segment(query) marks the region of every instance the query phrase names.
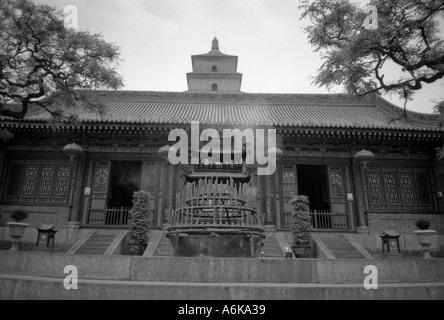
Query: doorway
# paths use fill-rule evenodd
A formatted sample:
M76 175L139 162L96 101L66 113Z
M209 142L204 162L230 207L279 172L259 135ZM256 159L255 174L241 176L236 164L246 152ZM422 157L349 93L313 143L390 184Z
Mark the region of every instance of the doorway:
M140 190L141 182L142 163L135 161L113 161L111 167L111 174L110 189L108 201L108 207L124 207L128 208L132 207L133 193Z
M310 205L310 211L315 212L330 212L330 205L328 187L328 181L327 166L319 165L298 165L297 168L298 185L299 195L305 195L309 197Z

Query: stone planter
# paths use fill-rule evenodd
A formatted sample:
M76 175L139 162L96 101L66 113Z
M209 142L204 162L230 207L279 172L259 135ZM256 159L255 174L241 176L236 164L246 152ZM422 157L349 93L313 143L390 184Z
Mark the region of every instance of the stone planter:
M29 224L17 222L8 222L7 224L9 228L9 235L11 238L11 251L17 251L19 250L19 246L21 242L20 239L24 236L26 229L29 225Z
M146 250L147 244L128 244L128 254L136 256L142 256Z
M312 247L310 246L292 246L293 252L296 258L310 258L311 256Z
M436 233L436 231L432 230L418 230L413 232L417 235L418 242L422 248L423 254L423 258L426 259L431 259L430 252L430 247L434 244L434 240Z

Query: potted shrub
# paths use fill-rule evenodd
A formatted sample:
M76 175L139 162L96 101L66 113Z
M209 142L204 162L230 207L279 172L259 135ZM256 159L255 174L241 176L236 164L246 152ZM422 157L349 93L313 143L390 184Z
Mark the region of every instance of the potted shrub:
M15 222L8 222L7 224L9 228L9 234L11 238L11 251L18 251L21 242L20 239L24 236L26 229L30 224L20 222L27 218L29 214L28 211L20 208L11 211L10 216Z
M419 230L414 231L417 237L418 243L421 245L423 253L423 258L425 259L429 259L431 258L430 253L430 248L434 243L434 237L436 233L436 231L432 230L428 230L431 222L428 220L422 219L418 219L415 223L416 226Z
M149 205L151 196L149 192L143 191L136 191L133 195L133 206L129 214L129 222L130 228L128 240L129 252L132 255L142 255L146 248L148 243L149 238L148 235L150 230L151 224L151 218Z
M291 229L294 241L293 244L293 250L295 257L300 258L309 258L311 254L312 241L310 233L311 229L311 225L309 207L309 200L307 196L300 195L290 200L290 204L293 205L293 209L292 218L293 221Z

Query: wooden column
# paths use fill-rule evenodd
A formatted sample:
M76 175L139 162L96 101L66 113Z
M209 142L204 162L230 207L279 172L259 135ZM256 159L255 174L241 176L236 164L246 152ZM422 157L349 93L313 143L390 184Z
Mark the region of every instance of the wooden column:
M352 163L353 167L355 184L355 195L357 208L359 227L357 228L359 233L369 233L369 228L368 228L366 212L365 201L364 197L365 193L364 184L365 181L364 174L362 167L357 162L352 159Z
M0 141L0 194L3 194L5 186L7 173L6 166L6 143L5 143L2 141Z
M84 196L83 206L82 211L82 224L88 224L89 214L89 209L91 198L91 194ZM89 187L91 193L92 187L92 181L94 173L93 165L93 161L89 159L88 163L87 170L86 176L87 174L86 182L86 186L84 187ZM87 163L85 159L85 164Z
M265 192L266 198L265 196L266 201L265 206L265 215L266 213L265 220L265 225L266 231L271 232L272 232L276 231L276 227L275 218L274 214L275 212L273 184L274 184L274 177L273 175L271 176L266 176L264 177L265 183Z
M274 204L275 202L274 210L275 208L275 220L277 228L281 228L283 227L282 222L282 216L281 201L282 189L280 181L282 176L282 165L278 162L276 169L276 171L274 175L274 187L275 193L274 195L275 199Z
M164 200L164 191L166 171L166 165L167 165L165 161L161 161L160 164L160 171L159 175L158 184L159 184L157 198L158 196L157 203L157 219L156 224L158 227L162 227L163 222L166 220L164 203L163 198Z
M74 171L74 188L73 192L74 192L72 205L71 216L68 223L80 224L81 201L81 197L83 189L85 159L81 157L75 160Z

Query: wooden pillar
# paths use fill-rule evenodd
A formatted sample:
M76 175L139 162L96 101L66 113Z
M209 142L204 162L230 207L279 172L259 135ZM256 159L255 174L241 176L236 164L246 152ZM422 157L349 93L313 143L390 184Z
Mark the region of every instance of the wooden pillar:
M276 224L277 228L283 228L282 215L282 207L281 207L283 195L282 185L281 181L283 174L282 167L283 166L279 163L276 170L275 177L275 191L276 189L275 196L275 208Z
M88 224L89 214L89 210L92 188L92 181L94 172L93 165L93 161L89 159L88 163L88 167L86 175L87 175L86 183L86 187L89 187L90 191L90 195L85 195L84 198L82 212L82 224ZM86 161L85 159L85 163L86 165Z
M5 186L7 173L6 166L6 143L0 140L0 194L4 194L4 190Z
M363 170L362 166L352 159L352 163L353 167L355 184L355 193L359 225L358 229L358 233L369 233L369 228L368 228L366 212L365 201L365 191L364 187L365 179Z
M160 171L158 181L159 186L158 191L157 198L158 196L157 203L157 216L156 223L157 227L162 227L163 222L166 220L164 201L163 202L164 196L164 191L166 175L166 167L167 163L165 161L161 161L160 164Z
M266 176L264 177L265 183L265 193L266 197L265 212L266 216L265 217L265 228L267 232L272 232L276 231L276 225L274 213L275 213L275 203L273 186L274 184L274 175L269 175L271 176Z
M71 204L72 206L71 213L69 221L69 225L75 226L79 226L80 224L81 203L83 190L84 178L85 159L81 157L76 159L74 165L74 176L73 174L74 181L73 188L74 186L73 193L73 199Z
M434 162L434 170L435 176L432 177L432 187L434 194L436 194L435 200L434 202L440 212L444 212L444 199L443 195L444 191L444 158L442 159L436 159Z
M257 211L259 216L262 216L265 212L263 204L264 194L263 180L262 176L256 175L255 178L257 191L256 195Z

